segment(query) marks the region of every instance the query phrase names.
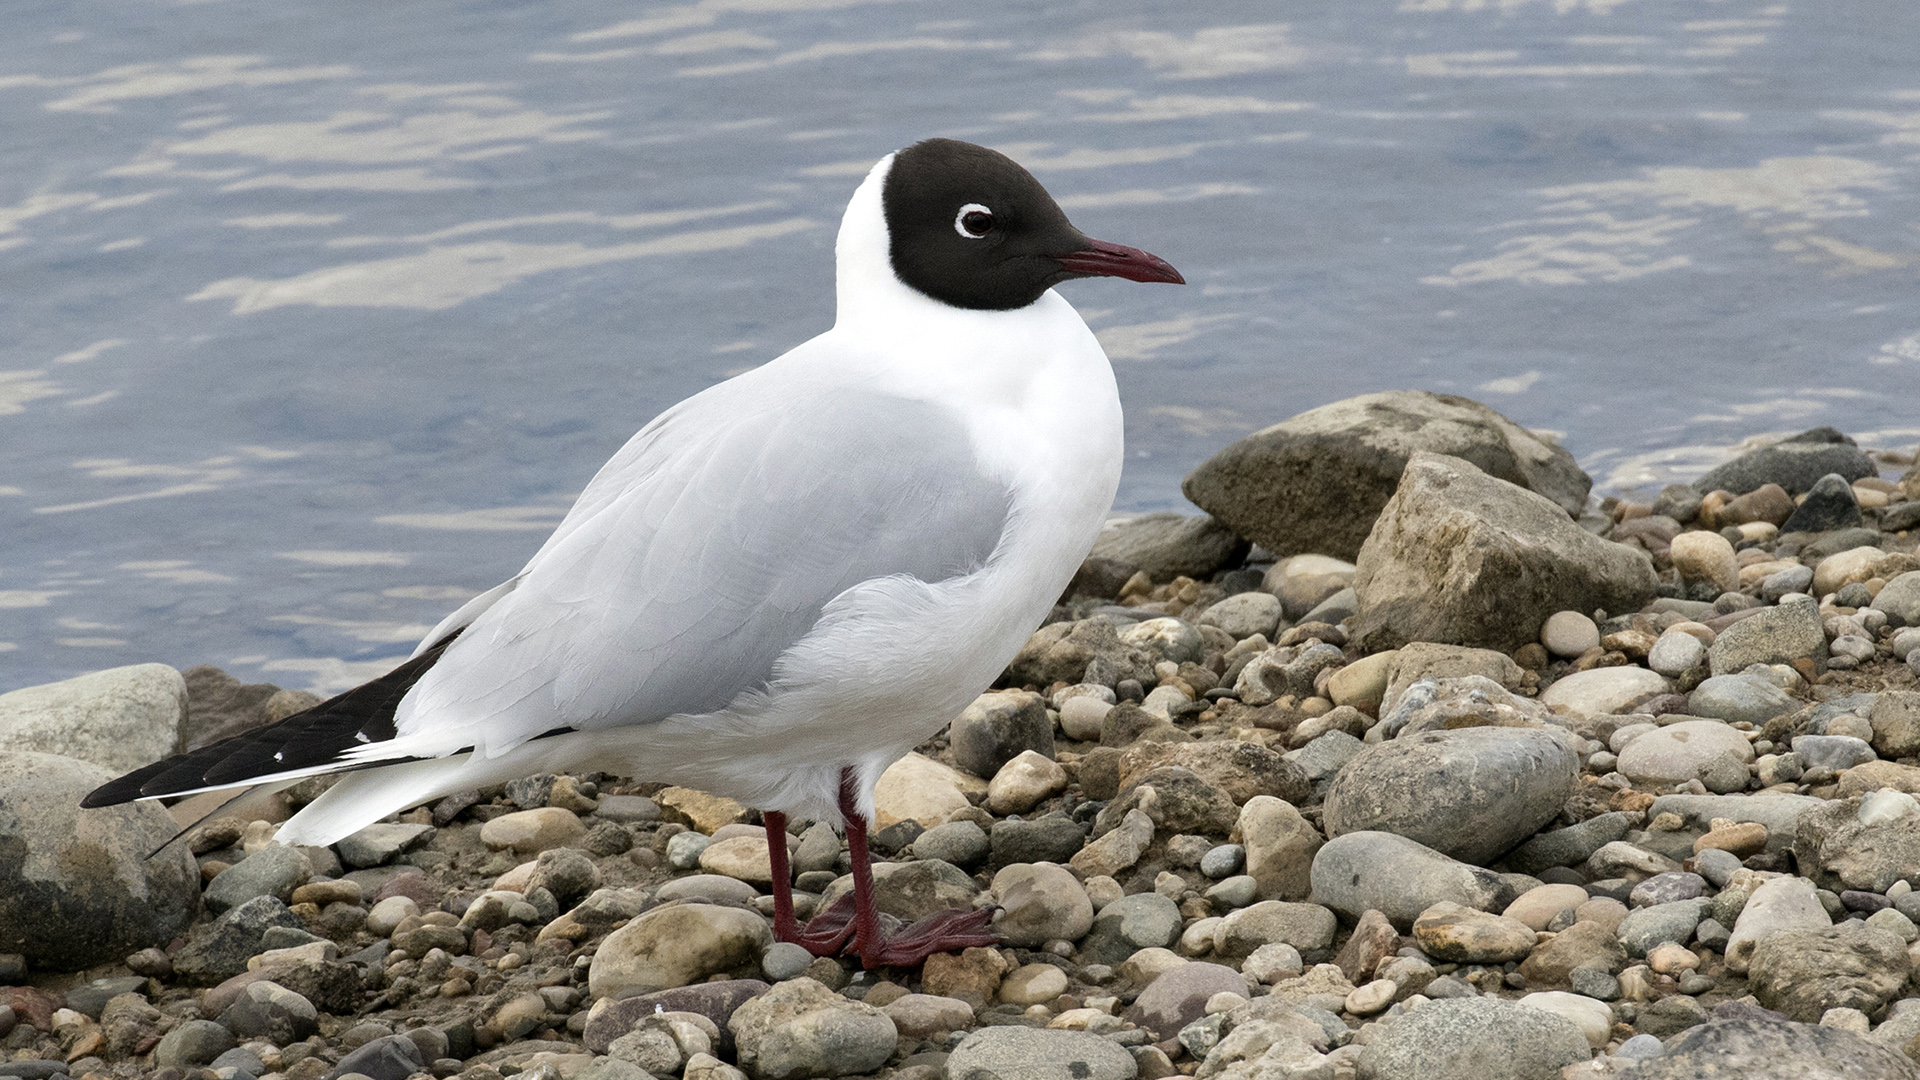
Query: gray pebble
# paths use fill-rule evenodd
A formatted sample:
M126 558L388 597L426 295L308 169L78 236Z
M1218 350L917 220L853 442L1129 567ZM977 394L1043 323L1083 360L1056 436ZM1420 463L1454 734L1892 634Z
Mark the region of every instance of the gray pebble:
M676 834L669 838L666 851L668 861L675 869L690 869L698 865L700 855L711 843L710 837L695 830Z
M1647 1034L1637 1034L1623 1042L1615 1052L1615 1056L1638 1061L1660 1056L1665 1050L1664 1046L1657 1037Z
M1257 895L1258 883L1256 879L1247 875L1236 875L1222 880L1208 889L1205 894L1206 898L1216 905L1216 911L1221 906L1236 909L1245 907L1253 902Z
M1245 852L1243 846L1238 844L1224 844L1212 848L1205 853L1200 862L1200 871L1209 878L1219 880L1235 873L1242 864Z
M813 955L801 945L790 942L777 942L767 948L762 958L761 966L769 980L776 983L797 977L805 971L814 960Z

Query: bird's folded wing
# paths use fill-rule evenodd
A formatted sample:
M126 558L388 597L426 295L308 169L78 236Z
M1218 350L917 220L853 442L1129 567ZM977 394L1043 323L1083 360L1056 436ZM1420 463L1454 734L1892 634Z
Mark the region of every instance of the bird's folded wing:
M1005 480L983 473L960 416L944 406L847 387L769 386L750 377L722 384L675 407L637 435L595 478L558 530L508 589L478 613L401 705L391 746L354 748L357 760L450 753L470 747L495 755L559 725L595 728L719 710L741 695L765 687L781 654L810 630L832 598L862 581L901 574L932 582L971 572L986 564L1005 530L1012 496Z

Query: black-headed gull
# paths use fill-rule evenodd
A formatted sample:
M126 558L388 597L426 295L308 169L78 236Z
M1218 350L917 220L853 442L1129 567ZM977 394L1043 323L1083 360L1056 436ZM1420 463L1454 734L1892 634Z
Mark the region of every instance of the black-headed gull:
M1167 262L1135 249L1085 238L1032 175L1004 155L968 143L935 138L882 158L852 196L837 238L837 317L833 328L765 365L707 389L659 414L599 471L559 527L519 574L454 611L391 673L286 720L138 770L91 793L86 806L347 773L277 831L281 843L324 845L426 800L537 773L594 770L704 789L761 810L770 842L778 937L826 955L850 946L868 965L918 962L934 951L992 942L987 912L946 913L886 938L875 913L865 836L880 773L955 717L1011 660L1079 567L1111 505L1122 468L1122 413L1110 364L1093 334L1053 285L1091 275L1180 284ZM853 898L800 927L794 918L783 837L788 813L844 825L854 861Z

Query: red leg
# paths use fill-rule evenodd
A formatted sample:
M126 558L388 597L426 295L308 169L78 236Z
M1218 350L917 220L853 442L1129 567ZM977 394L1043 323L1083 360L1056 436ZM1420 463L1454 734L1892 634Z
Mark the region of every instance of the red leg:
M762 815L770 863L775 913L774 920L775 940L783 942L794 942L800 934L795 917L791 889L791 874L785 837L787 821L785 813L774 811L763 811Z
M844 817L851 864L854 905L854 931L851 951L864 958L874 953L880 944L880 929L874 900L870 852L867 840L867 822L858 809L855 774L852 767L842 769L839 799L839 807Z
M892 965L909 966L921 963L932 953L998 944L1000 938L989 927L995 908L930 914L893 937L883 937L874 900L870 853L867 844L867 822L858 809L855 773L850 767L842 771L839 805L845 819L852 865L853 937L850 951L860 957L866 969ZM831 915L844 919L844 913L832 909L821 918ZM844 898L833 907L841 908Z
M817 956L837 955L843 948L850 935L849 923L840 910L846 905L840 901L812 920L802 929L795 918L791 887L791 869L785 841L786 818L783 812L762 811L766 831L775 909L775 941L798 943Z

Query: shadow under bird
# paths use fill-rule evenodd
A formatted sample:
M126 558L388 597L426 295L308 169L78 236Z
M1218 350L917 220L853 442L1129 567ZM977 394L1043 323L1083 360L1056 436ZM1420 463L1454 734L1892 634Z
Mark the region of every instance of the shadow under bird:
M1122 469L1122 412L1110 363L1082 318L1052 287L1085 276L1182 284L1180 273L1155 255L1083 236L1031 174L997 151L935 138L882 158L854 193L837 234L837 315L833 328L764 365L692 396L658 415L601 468L554 533L518 574L449 614L394 671L285 720L137 770L90 793L85 807L346 773L277 831L278 842L323 846L410 805L536 773L595 770L704 789L761 810L770 840L776 936L823 956L850 950L868 966L917 963L934 952L992 943L991 910L942 912L888 934L876 914L866 838L877 780L888 766L944 726L1003 670L1070 581L1110 509ZM852 893L801 927L794 917L784 834L789 813L844 827L854 860Z

